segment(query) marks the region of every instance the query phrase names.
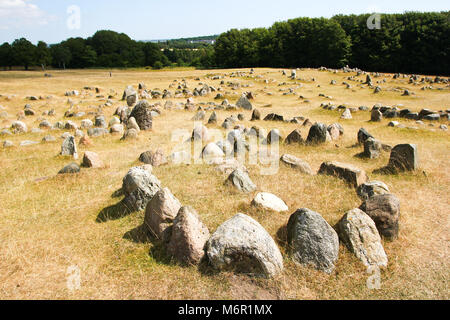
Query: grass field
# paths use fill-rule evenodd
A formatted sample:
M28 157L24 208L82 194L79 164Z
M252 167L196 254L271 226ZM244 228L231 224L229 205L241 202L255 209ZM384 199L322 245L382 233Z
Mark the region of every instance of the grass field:
M369 290L366 285L368 276L362 263L341 244L336 270L330 276L295 264L287 256L283 228L295 209L305 207L318 212L332 225L336 224L346 211L361 206L355 191L338 179L325 176L307 176L282 166L276 175L264 176L259 174L258 166L248 166L251 177L261 191L270 192L282 198L290 208L286 213L263 212L249 206L255 194L241 194L222 184L227 177L207 165L170 165L154 168L153 172L183 204L194 207L212 234L219 225L239 212L248 214L261 223L277 242L284 257L284 272L274 279L256 279L231 273L217 273L204 263L198 267L182 267L171 261L160 244L148 238L143 231L143 212L113 217L100 223L98 217L121 200L116 194L127 171L139 163L138 158L142 152L159 148L169 155L177 143L170 140L174 129L193 130L193 112L181 110L164 111L161 117L155 118L152 132L141 132L137 141L120 141L120 135L94 139L91 147L78 146L80 157L87 150L97 152L107 166L102 169L83 169L79 175L57 176L57 172L73 160L59 155L64 130L0 137L0 141L11 140L17 147L0 149L0 299L449 299L450 261L449 256L450 160L450 141L448 131L404 119L398 120L403 124L417 129L387 127L389 119L378 123L369 122L370 112L354 112L352 120L340 120L340 112L320 109L321 102L344 103L351 107L402 104L415 112L427 107L436 111L450 109L450 89L441 83L433 86L444 90L420 90L421 86L408 84L407 78L395 80L388 74L381 93L375 95L370 88L360 88L346 77L356 74L323 72L306 68L296 74L304 80L294 95L283 96L279 89L295 88L279 69L255 69L255 75L262 75L261 79L228 77L223 80L252 84L250 88L243 88L236 96L226 95L235 104L242 90L255 93L254 105L264 115L274 112L286 117L303 116L314 122L341 123L346 131L342 140L322 146L281 146L279 152L292 154L306 160L316 172L322 162L335 160L355 165L366 170L371 179L384 181L401 201L400 236L395 242L382 241L390 263L381 273L381 290ZM218 88L221 80L206 79L206 74L230 74L233 70L198 71L192 70L151 71L140 70L113 71L113 78L106 70L52 71L53 78L45 78L41 72L0 72L0 103L10 116L0 120L0 128L8 128L28 102L38 114L24 120L30 129L38 127L43 111L55 108L57 117L47 117L50 122L65 121L64 112L68 109L66 91L81 90L86 86L100 87L105 95L113 93L114 106L103 108L108 122L117 108L125 103L120 101L124 87L142 82L149 88L167 89L174 80L186 79L191 90L203 82ZM358 131L362 126L385 144L415 143L419 147L420 171L392 176L372 174L374 170L387 164L390 155L386 152L377 161L355 157L363 148L354 146ZM257 125L269 131L277 127L285 137L297 127L306 138L309 128L297 124L259 121L250 123L251 111L218 111L218 129L227 115L245 113L244 127ZM93 112L107 100L96 98L95 94L72 98L79 111ZM68 290L67 271L70 266L78 266L82 283L78 290ZM56 136L57 142L18 147L22 140L40 141L47 133ZM29 101L24 98L31 95L54 96L50 100ZM391 88L406 88L416 94L406 97ZM195 97L195 103L214 101L214 93L206 97ZM343 80L352 84L352 89L344 89ZM332 101L319 97L319 93L332 96ZM298 98L298 93L308 99L309 104ZM266 85L262 79L275 79ZM329 85L333 78L338 85ZM186 102L184 98L171 101ZM287 81L286 87L277 85Z

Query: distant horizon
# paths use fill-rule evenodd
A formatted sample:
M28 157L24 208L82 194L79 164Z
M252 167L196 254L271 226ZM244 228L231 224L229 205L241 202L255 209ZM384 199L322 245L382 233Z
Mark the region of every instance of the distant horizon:
M230 0L226 3L214 3L203 6L178 0L168 2L135 0L132 5L117 1L99 0L95 1L81 0L74 1L64 0L59 1L49 0L0 0L0 43L12 42L16 39L25 38L34 43L41 41L48 43L58 43L69 38L87 38L99 30L110 30L126 34L136 41L161 41L197 37L204 34L217 35L235 29L270 27L273 23L300 17L320 18L330 18L336 14L393 13L403 13L407 11L428 12L450 11L450 7L445 0L430 0L425 3L418 0L401 0L393 2L389 0L380 0L362 3L349 0L342 0L338 3L326 0L313 2L298 0L280 0L276 2L265 0Z

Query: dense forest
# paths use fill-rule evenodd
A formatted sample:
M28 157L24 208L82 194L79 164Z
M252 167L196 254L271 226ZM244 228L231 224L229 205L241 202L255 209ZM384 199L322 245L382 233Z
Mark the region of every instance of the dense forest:
M61 68L80 68L103 67L107 68L150 67L157 69L170 66L191 66L199 68L272 67L292 68L297 67L324 67L338 68L348 65L370 71L450 75L450 11L429 13L409 12L402 14L382 14L380 28L369 28L367 21L371 15L340 15L329 18L299 18L273 24L270 28L245 29L241 30L233 29L218 36L209 36L208 40L216 40L214 45L207 42L191 41L195 38L164 41L159 43L136 41L124 34L111 31L99 31L90 38L70 38L58 44L48 45L42 41L35 45L23 38L0 46L0 66L6 69L15 66L22 66L26 69L33 66Z

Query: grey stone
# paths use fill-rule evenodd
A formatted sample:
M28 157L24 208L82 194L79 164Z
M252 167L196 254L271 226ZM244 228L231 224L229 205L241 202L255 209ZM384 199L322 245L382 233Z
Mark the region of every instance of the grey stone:
M291 253L294 261L302 265L309 266L329 274L334 270L339 254L339 239L337 234L331 226L324 220L320 214L308 209L304 208L298 210L290 217L287 228L287 235Z
M388 259L381 242L381 238L374 222L368 215L359 209L355 209L346 213L337 225L339 234L342 241L352 253L354 253L357 258L361 260L366 267L372 266L387 267Z
M357 139L358 137L358 143L360 144L364 144L365 141L370 138L374 138L366 129L362 128L358 131Z
M237 169L231 173L226 182L227 184L231 184L232 185L240 191L243 192L248 193L252 192L256 190L256 186L251 180L247 173L240 169Z
M314 174L310 166L307 162L292 155L286 154L284 154L281 158L281 162L287 165L292 168L296 169L305 174L312 175Z
M130 209L137 211L141 211L145 209L147 204L153 197L161 188L161 184L159 180L153 175L149 171L145 165L140 167L135 167L129 170L129 171L123 180L122 189L125 195L124 203Z
M376 159L380 156L382 149L382 145L380 141L376 140L373 138L368 138L364 143L364 154L363 152L364 157L371 159Z
M322 174L334 176L344 180L349 184L355 188L364 183L368 181L368 177L365 171L356 167L352 165L338 162L326 162L321 164L318 174Z
M383 114L377 109L373 109L371 113L371 121L374 122L380 122L383 118Z
M307 143L310 144L321 144L331 140L331 138L328 132L327 127L325 124L321 123L315 123L310 129L307 139Z
M147 204L144 222L149 231L157 238L164 241L168 241L170 238L171 227L181 207L181 203L171 192L167 187L163 189L159 190Z
M360 185L357 190L357 193L360 198L365 201L366 200L373 196L378 195L387 194L391 193L388 187L385 183L378 181L369 181L371 182L366 182Z
M246 95L242 95L240 99L237 101L236 106L240 108L242 108L247 110L251 110L253 109L252 105Z
M68 136L63 142L61 148L61 152L60 154L64 156L73 156L74 159L78 159L77 146L76 147L75 137L73 136Z
M57 173L60 174L71 174L78 173L80 172L80 168L78 164L74 163L72 163L66 166Z
M130 117L134 117L140 129L141 130L145 131L153 129L152 128L152 118L151 111L149 103L145 100L141 100L143 101L139 101L133 109L130 115Z
M221 225L212 236L207 243L207 254L210 262L216 269L247 274L252 276L267 277L273 277L279 274L283 269L283 260L280 252L274 240L260 224L250 217L244 214L238 214Z
M418 169L419 161L417 147L415 144L402 144L396 146L392 149L389 162L388 167L400 171L413 171Z

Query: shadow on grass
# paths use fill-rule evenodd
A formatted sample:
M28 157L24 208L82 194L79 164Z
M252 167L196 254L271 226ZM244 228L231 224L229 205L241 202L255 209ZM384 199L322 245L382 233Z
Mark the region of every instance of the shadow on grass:
M200 262L197 268L197 269L202 275L207 276L211 276L209 277L215 276L221 273L221 271L214 268L209 261L209 260L207 255L205 251L205 255Z
M276 238L275 240L277 244L287 252L289 245L288 247L287 234L287 225L283 225L283 226L279 228L276 234Z
M135 211L133 210L126 205L124 201L120 201L120 202L114 205L105 208L101 210L96 219L97 224L98 223L104 223L113 220L117 220L127 216Z
M155 239L152 242L153 245L150 249L149 254L153 259L159 263L164 264L168 266L175 266L179 265L176 262L167 251L165 242Z
M156 240L154 236L149 231L145 225L145 224L142 225L137 227L127 232L123 235L123 239L128 240L137 244L145 244L150 243Z
M143 224L127 232L123 235L123 239L130 241L137 244L150 244L149 256L153 258L157 263L163 264L169 266L177 266L185 268L193 267L186 263L180 262L173 258L167 249L167 243L161 240L156 238L148 229L144 224ZM200 262L197 267L198 271L204 275L209 276L215 276L221 272L212 267L207 256L205 248L205 254Z
M111 198L118 198L123 196L124 195L123 190L121 187L120 189L119 189L114 192L113 193L111 196Z

